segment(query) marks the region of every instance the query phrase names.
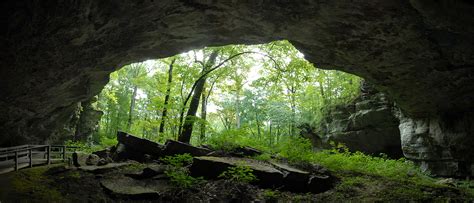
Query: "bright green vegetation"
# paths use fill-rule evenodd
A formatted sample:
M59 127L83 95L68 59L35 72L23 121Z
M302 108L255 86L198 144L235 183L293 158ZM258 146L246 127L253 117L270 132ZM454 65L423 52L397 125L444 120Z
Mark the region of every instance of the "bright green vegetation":
M250 183L258 180L256 176L253 174L253 170L250 167L242 165L239 165L234 167L230 167L225 171L218 177L223 178L234 182L243 183Z
M299 135L299 127L303 124L316 125L321 119L326 109L332 106L350 101L358 95L359 78L343 72L317 69L314 65L305 60L302 55L288 41L278 41L267 44L247 46L233 45L222 47L211 47L192 51L168 58L131 64L112 74L109 83L98 97L96 107L104 113L99 124L99 132L93 136L93 143L108 146L114 143L116 131L121 130L152 140L162 142L168 139L177 139L195 144L209 143L217 137L245 134L248 138L272 148L276 144Z
M188 154L177 154L179 155L169 156L160 159L164 162L172 167L168 169L164 172L170 179L171 183L178 187L182 189L188 189L193 187L198 184L203 182L203 178L199 177L194 177L190 176L189 171L186 167L192 164L193 157Z
M178 155L170 156L166 156L160 160L167 164L176 167L184 167L189 165L192 164L193 158L190 154L176 154Z

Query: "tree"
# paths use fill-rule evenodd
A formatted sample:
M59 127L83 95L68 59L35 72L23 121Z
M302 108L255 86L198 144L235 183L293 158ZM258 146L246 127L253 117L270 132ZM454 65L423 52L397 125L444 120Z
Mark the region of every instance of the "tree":
M166 93L163 107L161 120L159 129L159 133L161 134L164 132L164 128L167 117L168 107L169 100L170 98L172 82L173 70L173 66L176 60L175 57L171 62L169 66L168 75L168 81Z
M189 143L189 140L190 141L196 114L199 104L200 98L205 86L207 73L211 69L214 64L219 52L215 49L210 55L208 60L207 63L202 62L202 75L196 82L196 83L192 99L191 98L190 106L187 113L183 126L183 130L181 134L178 139L179 141Z

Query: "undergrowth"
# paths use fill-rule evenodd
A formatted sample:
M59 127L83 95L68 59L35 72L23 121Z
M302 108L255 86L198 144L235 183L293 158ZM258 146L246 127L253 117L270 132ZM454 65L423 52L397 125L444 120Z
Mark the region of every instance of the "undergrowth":
M230 167L225 171L221 174L220 173L219 178L223 178L234 182L241 183L250 183L258 180L256 176L253 174L253 170L250 167L242 165L239 165L234 167Z
M171 166L170 168L165 171L165 173L170 179L171 183L177 187L182 189L186 189L191 188L203 182L203 177L192 177L187 167L192 163L193 157L189 154L179 154L172 156L166 156L160 160Z
M414 163L403 158L397 160L388 158L385 156L376 157L364 154L361 152L350 152L347 147L340 145L335 146L330 150L325 150L318 152L314 152L311 143L308 139L299 137L287 137L283 138L276 144L270 146L246 137L237 132L233 136L231 132L227 134L213 137L209 140L209 144L218 149L228 150L232 147L241 146L249 146L260 150L266 153L254 158L261 160L267 160L275 157L286 160L291 163L295 164L302 163L310 163L319 164L327 168L332 171L348 171L371 175L382 176L392 180L410 180L426 184L433 185L434 179L429 177L429 174L423 173Z

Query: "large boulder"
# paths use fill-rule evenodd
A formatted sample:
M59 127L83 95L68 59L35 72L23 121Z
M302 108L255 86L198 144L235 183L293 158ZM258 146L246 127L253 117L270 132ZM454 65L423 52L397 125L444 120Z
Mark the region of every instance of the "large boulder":
M90 166L91 165L97 165L99 162L101 158L98 155L94 154L90 154L87 158L85 163Z
M253 174L259 179L254 183L262 187L271 188L280 188L286 190L297 192L312 192L317 193L325 191L331 188L334 180L330 175L322 176L321 175L315 176L308 172L295 168L283 163L273 162L267 162L244 158L228 157L219 157L204 156L200 157L194 157L192 166L190 168L191 174L194 176L202 176L209 179L213 179L218 178L220 174L232 167L239 166L246 166L253 170Z
M117 136L118 144L115 152L116 154L114 158L118 160L122 160L127 159L135 160L141 162L150 161L148 160L157 159L163 155L164 146L158 143L145 139L140 138L124 132L118 131Z

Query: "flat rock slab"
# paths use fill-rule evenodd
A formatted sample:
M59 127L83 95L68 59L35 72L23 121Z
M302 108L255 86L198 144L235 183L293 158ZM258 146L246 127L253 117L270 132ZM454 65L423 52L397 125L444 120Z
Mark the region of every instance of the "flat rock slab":
M240 166L241 165L246 166L252 169L254 174L258 179L257 184L264 187L277 187L282 185L282 181L284 177L284 173L274 167L270 164L266 162L244 158L228 157L220 157L203 156L199 157L194 157L192 166L190 168L191 174L194 176L202 176L209 179L214 179L216 178L230 167Z
M268 162L245 158L229 157L200 156L202 157L194 157L192 166L190 168L191 174L194 176L202 176L209 179L214 179L216 178L230 167L241 166L246 166L252 169L254 175L259 179L254 183L262 187L273 188L279 188L290 191L297 192L312 192L317 193L325 191L332 188L333 180L328 176L316 176L308 172L288 165L288 164L276 162Z
M153 178L159 175L164 174L166 170L170 168L170 167L166 165L152 164L154 165L149 165L141 171L136 173L128 173L124 175L139 180L143 179L146 179Z
M171 140L167 140L164 147L163 154L168 156L170 155L181 154L185 154L185 153L189 154L193 156L204 156L212 152L212 150L206 148L193 146L190 144L182 142Z
M98 174L107 172L111 170L117 169L121 167L130 165L133 163L131 162L125 162L121 163L110 163L105 165L99 166L83 166L79 167L79 169L84 171Z
M100 183L103 188L108 192L116 196L131 198L151 198L155 199L160 197L160 195L172 189L172 187L167 180L136 180L129 177L122 176L120 177L111 177L102 179Z

